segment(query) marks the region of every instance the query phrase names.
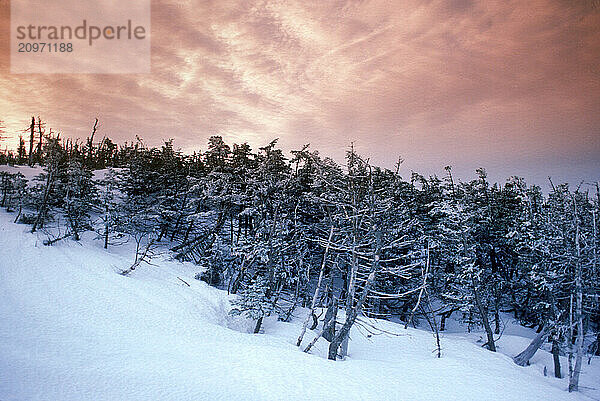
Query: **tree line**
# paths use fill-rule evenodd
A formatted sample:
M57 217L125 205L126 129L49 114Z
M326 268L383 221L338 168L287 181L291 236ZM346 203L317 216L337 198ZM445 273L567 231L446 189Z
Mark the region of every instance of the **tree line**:
M169 249L178 260L194 262L204 268L197 278L239 295L233 303L232 313L255 319L255 332L260 333L264 318L273 314L289 321L300 305L309 311L296 344L301 347L309 330L316 332L303 348L307 353L320 336L329 341L329 359L347 355L350 329L356 325L369 332L376 330L367 318L400 319L408 325L424 321L436 335L437 353L441 357L440 337L451 315L463 321L468 329L482 326L486 337L484 346L492 352L503 329L502 313L509 313L522 324L537 329L538 335L527 349L513 359L524 366L542 344L548 343L554 357L554 375L562 377L559 355L567 355L570 392L578 389L578 379L586 356L600 355L600 287L598 259L598 219L600 191L598 184L571 188L566 184L552 184L549 194L515 176L500 184L489 182L485 169L477 169L475 178L465 182L455 179L449 166L442 177L413 174L405 180L395 171L375 166L350 147L343 166L305 146L286 157L275 140L254 152L247 143L229 145L219 136L210 137L206 151L189 155L175 149L172 140L157 148L145 146L141 139L118 146L107 138L97 139L97 119L87 140L81 143L47 132L40 119L31 118L28 143L21 137L17 150L0 153L1 164L42 165L42 172L29 183L20 172L0 172L0 206L15 214L15 222L31 225L31 232L46 231L48 245L69 238L78 241L84 232L92 232L107 248L131 241L135 246L134 262L119 273L126 275L151 260L158 247Z

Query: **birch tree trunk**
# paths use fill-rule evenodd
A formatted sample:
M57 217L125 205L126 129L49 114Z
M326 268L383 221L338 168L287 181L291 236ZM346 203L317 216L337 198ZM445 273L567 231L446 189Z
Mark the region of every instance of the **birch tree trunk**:
M579 239L580 235L576 200L573 196L574 210L575 238L576 254L576 270L575 291L576 301L577 337L575 347L575 365L573 370L570 371L568 392L578 391L579 379L583 356L584 337L583 312L583 299L582 276L581 255L581 251Z
M576 286L576 304L577 326L577 337L575 347L575 364L569 382L569 392L578 391L579 380L582 364L583 355L584 335L582 305L582 294L581 277L578 276Z

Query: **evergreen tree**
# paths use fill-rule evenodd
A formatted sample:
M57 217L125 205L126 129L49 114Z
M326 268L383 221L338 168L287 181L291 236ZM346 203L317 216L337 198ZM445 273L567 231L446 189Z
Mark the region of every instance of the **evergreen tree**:
M269 295L269 279L264 277L258 276L251 281L250 285L246 288L241 290L237 298L231 302L233 307L230 313L235 316L240 315L252 319L256 321L254 332L255 334L259 333L262 323L264 318L269 316L276 311L276 306L273 297Z
M30 204L36 211L31 232L35 232L37 229L42 227L46 221L54 217L54 209L61 206L63 201L60 191L57 190L59 179L65 174L67 163L67 159L64 150L61 146L58 137L53 138L48 138L44 146L45 162L44 171L35 178L36 183L30 193Z
M80 160L70 160L66 167L65 175L61 183L64 200L62 207L71 232L75 240L79 240L81 231L91 229L90 212L96 207L97 201L96 188L92 178L92 171L84 167Z

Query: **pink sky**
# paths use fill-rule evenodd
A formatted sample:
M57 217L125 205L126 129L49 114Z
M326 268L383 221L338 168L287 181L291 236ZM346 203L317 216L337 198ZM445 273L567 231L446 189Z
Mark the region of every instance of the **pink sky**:
M209 135L221 135L229 142L248 142L256 148L278 137L284 150L296 149L306 143L340 162L350 141L375 163L391 168L400 155L406 160L401 171L406 176L412 171L443 174L443 166L451 164L459 175L467 178L476 167L484 166L495 180L518 174L542 184L548 175L571 182L600 179L600 9L598 0L467 1L303 1L155 1L152 5L152 74L116 75L10 75L8 53L8 1L0 0L0 47L0 115L14 141L33 115L42 117L53 130L75 138L86 138L95 117L100 118L100 133L118 141L132 140L138 134L151 146L171 137L184 151L203 150Z

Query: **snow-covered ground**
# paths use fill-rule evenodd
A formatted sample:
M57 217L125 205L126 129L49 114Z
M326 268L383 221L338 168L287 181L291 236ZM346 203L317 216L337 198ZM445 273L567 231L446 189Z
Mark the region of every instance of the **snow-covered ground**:
M199 270L195 265L175 262L166 254L155 260L156 266L142 265L127 278L116 273L131 265L133 252L127 245L106 250L90 233L80 243L67 239L49 247L43 245L44 234L29 234L27 226L12 223L13 216L0 211L0 400L289 400L579 400L600 399L599 385L600 359L585 365L582 377L583 393L568 394L566 381L552 378L551 354L540 350L529 367L517 367L504 352L512 355L523 349L532 335L531 330L514 328L505 332L499 344L501 353L490 353L475 342L477 334L467 335L458 331L444 334L442 359L435 358L432 333L384 321L374 322L378 326L397 335L378 335L367 338L353 331L348 359L334 362L326 359L327 342L318 342L310 356L294 346L305 311L298 311L296 320L289 324L267 319L263 334L248 334L253 323L228 316L230 295L193 278ZM543 366L548 366L549 377L543 377ZM314 333L308 332L305 343L311 340Z
M43 171L42 167L38 166L31 167L27 166L16 166L0 165L0 172L16 173L20 172L29 182Z

